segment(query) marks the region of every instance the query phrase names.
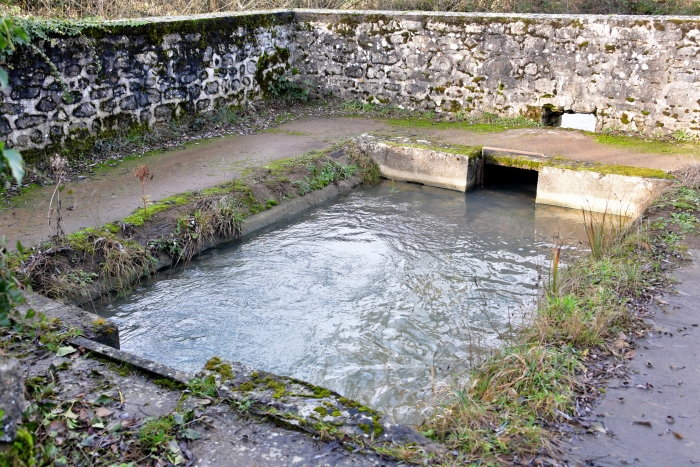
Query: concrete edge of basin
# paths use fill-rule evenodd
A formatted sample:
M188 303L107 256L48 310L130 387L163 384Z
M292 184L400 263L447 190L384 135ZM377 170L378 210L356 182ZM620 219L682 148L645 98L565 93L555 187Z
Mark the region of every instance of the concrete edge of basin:
M17 307L17 311L24 316L30 308L36 312L34 320L39 320L42 314L49 320L56 319L62 324L80 330L82 335L98 343L118 349L120 345L118 326L111 320L103 318L96 314L83 309L73 304L67 304L54 300L33 292L24 291L26 303Z
M315 190L303 196L289 200L260 213L251 216L243 221L240 234L230 239L216 238L203 244L196 256L206 251L229 244L266 227L289 218L317 205L330 200L338 196L346 194L361 184L361 180L354 176L325 187L319 190ZM72 304L79 306L84 306L114 292L118 288L113 284L107 282L103 284L92 284L83 296L74 298ZM154 271L141 274L135 273L129 282L133 284L155 272L170 268L175 268L181 266L182 262L174 260L165 253L155 255Z
M281 425L308 433L314 436L341 439L349 437L363 439L372 447L380 447L385 448L387 444L418 446L429 452L443 451L444 447L438 445L409 426L397 423L388 416L326 388L287 376L282 376L253 368L236 361L220 360L201 371L195 376L202 378L212 377L216 380L220 395L234 404L247 403L249 411L272 420ZM226 364L227 379L223 377L221 369Z
M536 203L637 218L644 210L652 198L671 183L672 177L660 170L628 166L604 164L547 156L541 153L486 146L481 147L480 155L467 154L466 147L443 145L438 146L371 137L361 140L360 147L379 165L381 174L385 178L414 182L463 192L483 183L485 166L494 165L538 172Z
M70 340L71 345L82 347L90 351L113 360L130 364L136 368L147 372L185 384L189 383L193 376L185 372L180 371L171 367L143 358L126 351L120 350L84 337L77 337Z
M475 155L462 152L453 152L448 148L413 145L370 139L361 139L359 145L361 150L366 153L378 165L380 173L384 178L400 181L405 181L463 192L470 191L475 185L477 168Z

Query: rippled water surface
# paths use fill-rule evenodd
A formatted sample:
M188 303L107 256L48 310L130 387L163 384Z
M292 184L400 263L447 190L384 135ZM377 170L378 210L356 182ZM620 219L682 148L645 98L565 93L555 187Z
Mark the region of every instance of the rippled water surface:
M228 247L205 254L187 268L162 276L101 310L101 314L114 318L120 327L122 349L189 372L195 372L213 355L243 362L251 366L320 384L392 415L400 422L417 422L423 402L431 393L431 365L437 382L465 369L478 349L499 344L498 334L533 308L539 274L548 267L552 238L557 232L575 245L582 234L578 212L534 204L535 186L479 190L466 194L410 184L385 182L371 189L360 189Z

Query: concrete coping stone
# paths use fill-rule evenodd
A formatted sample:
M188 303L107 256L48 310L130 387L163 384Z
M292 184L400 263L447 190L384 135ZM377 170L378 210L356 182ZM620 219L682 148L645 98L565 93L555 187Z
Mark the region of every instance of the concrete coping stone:
M141 370L176 381L184 384L188 384L192 377L192 375L170 367L135 355L82 337L76 337L69 342L73 345L81 347L108 358L118 361L127 363Z
M273 9L223 12L192 15L179 15L104 21L108 25L121 25L135 23L161 23L208 19L215 19L276 14L293 14L295 18L304 19L305 16L321 15L336 16L349 16L382 15L402 19L418 17L438 18L442 17L453 18L512 18L516 20L521 19L565 19L592 20L645 21L700 21L700 16L685 16L677 15L673 16L655 15L605 15L583 14L538 14L516 13L464 12L444 12L411 10L407 11L385 10L348 10L326 9L281 9Z
M200 378L214 378L220 395L235 405L245 405L252 413L270 419L283 426L305 432L322 438L362 440L363 444L373 447L385 447L389 445L409 445L418 447L430 452L436 452L444 449L419 433L405 425L395 423L391 418L353 400L345 398L333 391L300 380L255 369L239 362L217 359L212 359L196 376Z

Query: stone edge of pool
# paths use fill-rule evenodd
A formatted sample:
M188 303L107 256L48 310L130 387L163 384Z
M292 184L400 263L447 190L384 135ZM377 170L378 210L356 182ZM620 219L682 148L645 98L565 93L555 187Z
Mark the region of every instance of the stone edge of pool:
M536 203L601 213L608 213L628 217L638 217L655 194L670 184L673 177L660 170L618 165L590 163L571 159L545 156L544 154L500 148L474 146L436 145L424 140L412 141L406 138L386 139L364 134L359 143L360 148L378 165L383 177L399 181L405 181L464 192L468 191L483 183L484 172L489 165L508 167L538 172Z

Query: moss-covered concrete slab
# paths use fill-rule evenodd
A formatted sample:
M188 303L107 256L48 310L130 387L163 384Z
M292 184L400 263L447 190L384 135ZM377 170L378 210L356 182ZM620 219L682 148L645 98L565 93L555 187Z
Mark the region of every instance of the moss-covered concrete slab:
M427 144L420 144L421 140L410 142L406 140L378 140L368 136L360 139L360 148L378 165L382 176L393 180L415 182L431 186L465 192L474 187L476 178L477 160L480 155L479 148L449 148L445 150L437 146L431 146Z
M236 406L244 406L251 412L268 418L283 426L299 430L324 439L347 439L357 447L366 446L376 449L387 449L393 446L410 446L430 452L438 452L440 448L422 435L407 426L395 423L388 417L355 401L347 399L332 391L300 380L254 369L241 363L214 358L197 374L197 378L215 380L220 395Z

